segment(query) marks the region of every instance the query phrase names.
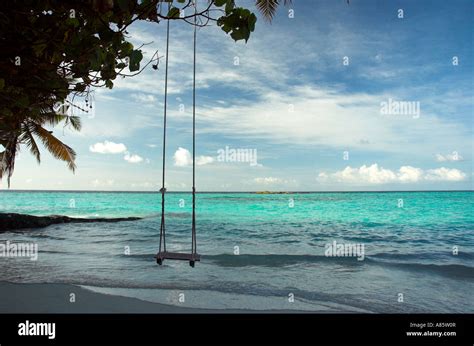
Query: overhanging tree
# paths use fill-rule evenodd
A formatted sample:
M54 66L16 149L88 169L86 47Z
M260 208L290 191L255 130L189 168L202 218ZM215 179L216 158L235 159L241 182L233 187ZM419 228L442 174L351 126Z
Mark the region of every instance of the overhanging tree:
M141 20L158 23L164 20L182 20L194 25L193 17L198 16L198 25L203 26L213 22L236 41L241 40L247 41L254 30L257 18L250 10L236 6L234 0L213 0L206 2L194 13L192 0L11 0L0 2L0 146L0 179L6 176L9 184L14 168L16 155L21 145L25 145L39 162L41 157L37 142L38 138L56 158L66 162L69 168L74 171L76 154L73 149L61 141L47 128L61 123L80 131L81 123L79 117L57 113L55 104L67 102L68 96L87 98L92 88L102 87L113 88L113 81L119 76L130 77L140 73L144 67L158 59L156 55L142 67L143 53L128 41L126 36L128 28L135 22ZM257 7L267 19L272 19L279 0L256 0Z

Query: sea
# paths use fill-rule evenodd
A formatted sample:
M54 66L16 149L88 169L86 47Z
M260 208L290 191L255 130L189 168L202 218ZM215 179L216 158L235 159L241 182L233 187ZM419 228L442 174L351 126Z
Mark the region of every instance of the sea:
M81 218L139 216L142 220L113 223L88 223L58 224L39 229L29 229L0 233L0 243L33 243L38 245L37 261L24 257L0 257L0 281L20 283L61 283L78 285L97 292L136 298L146 301L192 308L268 311L305 311L326 313L474 313L474 193L470 191L442 192L337 192L269 194L243 193L198 193L196 198L197 232L197 249L202 258L192 269L187 262L166 260L162 266L157 265L154 258L159 246L161 194L137 192L19 191L1 190L0 195L0 211L36 215L64 215ZM191 247L191 222L192 202L191 193L166 193L166 238L168 251L189 252Z

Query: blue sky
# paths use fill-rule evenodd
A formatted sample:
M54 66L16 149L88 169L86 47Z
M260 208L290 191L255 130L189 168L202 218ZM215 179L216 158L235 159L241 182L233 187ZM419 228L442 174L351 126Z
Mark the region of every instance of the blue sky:
M200 191L290 190L294 191L472 189L473 173L472 157L473 147L473 1L386 1L352 0L349 6L344 0L324 1L297 0L288 8L281 7L272 25L259 18L256 29L247 43L236 43L213 24L198 31L197 94L197 186ZM153 191L159 188L161 178L164 63L162 58L159 70L147 69L137 77L117 81L113 90L96 90L94 97L94 116L83 116L83 129L79 134L58 128L54 132L76 150L78 169L74 175L46 152L39 166L24 148L20 154L12 181L12 189L140 190ZM169 113L167 155L167 186L169 190L191 190L191 163L187 150L191 151L192 109L192 26L173 21L170 48ZM151 43L144 47L145 60L157 50L164 56L165 24L140 23L130 28L130 37L134 44ZM258 164L219 159L218 152L224 148L256 151ZM381 104L390 100L419 106L419 113L383 114ZM238 3L252 7L251 0ZM294 10L294 18L289 18L289 9ZM453 57L457 57L459 64L453 65Z

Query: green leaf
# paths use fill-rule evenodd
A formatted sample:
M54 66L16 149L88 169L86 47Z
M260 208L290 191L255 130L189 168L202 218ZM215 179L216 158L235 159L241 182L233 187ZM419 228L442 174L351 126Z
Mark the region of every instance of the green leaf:
M234 4L235 5L233 1L227 1L225 8L225 12L226 14L231 13L231 12L234 8Z
M167 17L172 18L179 18L180 12L179 8L173 7L169 10Z
M223 25L222 28L222 30L226 32L228 34L232 29L231 27L227 25Z
M231 33L231 37L236 41L243 39L246 41L248 40L250 33L248 29L244 27L243 27L236 30L235 30Z
M129 42L123 42L120 47L121 52L123 55L124 56L129 56L133 50L134 46Z
M106 80L105 84L107 88L112 89L113 87L113 82L110 80Z
M248 28L250 32L253 32L255 29L255 25L257 21L257 17L253 13L249 16L248 23Z
M235 41L244 40L247 42L250 36L250 34L255 28L255 24L257 20L256 16L247 9L239 8L234 8L231 13L221 17L217 20L217 25L221 27L221 29L231 36Z
M139 50L133 50L129 57L130 59L129 68L131 72L136 71L140 69L140 63L143 57L142 52Z

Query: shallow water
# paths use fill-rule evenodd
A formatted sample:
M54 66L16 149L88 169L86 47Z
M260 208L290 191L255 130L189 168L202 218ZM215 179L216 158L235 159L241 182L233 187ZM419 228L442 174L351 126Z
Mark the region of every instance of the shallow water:
M0 258L1 267L0 280L15 282L48 282L78 284L102 292L135 297L156 302L206 308L237 309L289 309L319 311L366 312L474 312L474 221L473 192L325 193L274 195L210 193L197 195L198 248L203 260L193 269L185 262L165 261L164 267L157 266L153 258L158 249L161 195L152 193L44 192L27 192L1 191L0 196L0 211L41 215L58 214L81 217L143 216L144 220L118 223L94 223L55 225L42 229L0 234L0 244L8 241L38 243L39 257L36 262L26 258ZM191 239L191 194L169 193L167 197L167 250L189 251ZM326 244L339 244L353 244L364 247L363 257L326 257ZM185 302L179 301L180 293L185 293ZM456 255L452 252L456 245L460 252ZM399 293L403 293L403 302L399 302ZM293 293L295 302L288 301ZM401 198L404 206L398 207ZM130 255L124 254L129 247Z

